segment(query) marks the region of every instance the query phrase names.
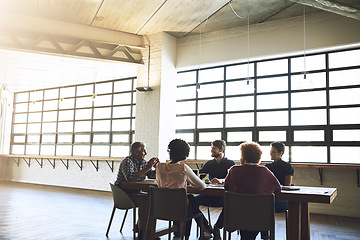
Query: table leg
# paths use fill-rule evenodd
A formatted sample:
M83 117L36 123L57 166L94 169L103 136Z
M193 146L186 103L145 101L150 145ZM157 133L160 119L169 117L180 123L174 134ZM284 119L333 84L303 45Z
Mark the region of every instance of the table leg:
M310 240L310 220L309 213L308 202L302 202L301 205L301 239L304 240Z
M289 231L288 234L290 240L300 240L300 233L301 225L300 216L301 218L300 211L300 202L289 201L288 204L288 228L287 230Z

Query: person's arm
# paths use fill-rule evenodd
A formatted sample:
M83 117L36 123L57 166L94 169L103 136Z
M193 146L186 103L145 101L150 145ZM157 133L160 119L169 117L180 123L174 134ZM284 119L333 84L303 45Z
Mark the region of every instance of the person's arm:
M225 178L218 178L214 177L216 178L211 179L211 182L215 184L223 184L225 181L226 175ZM236 164L235 163L235 162L231 160L228 161L230 161L229 164L229 168L228 166L227 172L229 172L229 169Z
M188 179L189 179L189 183L194 187L200 190L204 190L206 188L206 184L203 182L201 180L192 170L187 164L183 164L185 165L185 173Z
M232 171L232 166L228 171L228 173L224 181L224 188L225 190L229 190L230 185L231 187L232 181L232 173L231 175Z
M154 168L159 161L159 159L155 157L154 157L152 158L147 162L147 166L143 169L137 172L135 172L134 177L135 179L139 179L140 178L146 174L151 170L154 165Z
M200 179L203 179L206 175L207 173L208 175L208 163L207 161L199 171Z
M286 175L285 178L284 186L291 186L292 178L294 176L290 175Z
M281 191L281 185L279 181L276 177L268 168L264 167L265 171L266 170L264 174L262 174L265 178L266 179L266 183L264 184L268 184L270 190L271 187L273 193L274 192Z

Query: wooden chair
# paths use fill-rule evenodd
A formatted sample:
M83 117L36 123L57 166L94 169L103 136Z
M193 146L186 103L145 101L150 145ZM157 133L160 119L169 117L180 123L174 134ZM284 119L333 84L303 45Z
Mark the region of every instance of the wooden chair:
M201 213L196 214L188 217L188 213L187 198L186 190L182 188L178 189L159 188L152 186L149 188L150 200L150 211L147 223L147 230L151 219L158 219L162 220L169 221L168 236L169 240L171 237L171 222L178 222L180 227L179 231L181 239L185 238L184 237L186 222L191 219L201 216Z
M112 183L109 183L112 191L112 193L114 204L112 212L108 226L106 234L107 237L108 235L115 212L116 209L125 210L127 210L126 211L123 218L122 223L120 230L121 234L127 214L128 210L131 209L133 210L133 239L135 239L135 235L136 217L136 207L137 207L131 199L126 192L116 186Z
M275 240L275 225L274 194L244 194L229 192L225 192L224 216L224 220L223 239L226 240L226 233L229 232L229 239L231 239L231 232L235 230L262 231L270 231L270 239Z

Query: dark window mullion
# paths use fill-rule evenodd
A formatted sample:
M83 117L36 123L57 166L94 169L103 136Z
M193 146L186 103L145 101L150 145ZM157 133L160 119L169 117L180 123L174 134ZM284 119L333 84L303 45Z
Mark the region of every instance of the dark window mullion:
M197 145L199 144L199 140L198 123L198 99L199 101L198 94L198 88L200 88L199 75L200 77L200 70L199 68L196 72L196 85L195 92L196 90L195 101L195 130L193 134L194 134L194 138L195 158L195 159L199 158L197 156Z
M331 163L331 151L330 146L333 145L333 136L332 131L330 127L330 94L329 78L329 74L330 76L329 69L329 55L327 52L325 55L326 79L326 111L327 125L325 131L325 141L327 149L327 163Z
M93 87L92 104L91 108L92 112L91 121L90 138L90 141L89 156L92 156L93 139L94 135L93 129L94 121L94 109L96 94L96 83L97 82L93 83Z
M224 67L224 74L223 85L224 83L223 92L223 97L222 95L223 101L223 113L222 111L223 117L223 128L221 132L221 139L227 142L227 135L225 130L226 128L226 85L227 73L227 69L228 68Z
M74 105L73 122L73 129L72 127L73 131L72 137L71 152L72 157L73 155L73 151L75 144L75 130L76 116L76 112L77 108L76 110L77 98L78 100L77 95L77 86L75 86L75 92L74 101Z
M289 58L288 61L288 88L287 92L288 96L288 125L286 133L286 143L285 143L289 148L289 162L292 162L292 158L291 156L292 150L291 146L293 145L294 141L293 135L294 131L292 128L291 121L291 110L292 112L291 105L292 101L291 94L292 93L291 89L292 85L291 83L292 77L291 58Z
M112 82L112 86L111 103L111 115L110 124L109 141L109 150L108 157L111 157L112 141L112 135L113 135L112 131L113 117L113 113L114 109L113 108L114 103L113 105L114 97L114 84L115 86L114 82ZM132 124L130 120L130 131L131 129L131 124ZM131 93L131 98L133 97L133 93ZM130 108L130 111L132 111L132 105ZM131 117L131 112L130 115Z
M257 124L257 112L258 114L257 107L257 95L258 97L257 90L257 62L252 63L254 64L254 120L253 125L254 127L252 135L252 140L255 141L259 142L259 134Z

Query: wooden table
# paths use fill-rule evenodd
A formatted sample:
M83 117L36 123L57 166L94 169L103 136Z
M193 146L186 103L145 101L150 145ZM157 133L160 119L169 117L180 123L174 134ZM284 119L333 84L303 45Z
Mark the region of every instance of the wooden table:
M310 240L310 227L309 208L308 206L309 202L331 204L337 195L337 188L311 187L296 186L289 190L284 190L275 193L275 198L278 200L285 200L289 201L288 216L288 235L290 240ZM221 186L217 186L209 184L205 190L201 191L198 190L189 186L188 191L189 193L221 196L225 194L225 189ZM121 188L128 189L134 189L147 191L150 185L156 185L156 182L152 181L146 181L144 182L124 182Z
M337 195L337 188L311 187L296 186L300 190L287 191L281 190L283 191L275 193L276 200L287 200L289 204L288 207L288 235L290 240L294 239L309 240L310 238L310 229L309 206L309 202L320 203L324 203L328 204L332 203Z

